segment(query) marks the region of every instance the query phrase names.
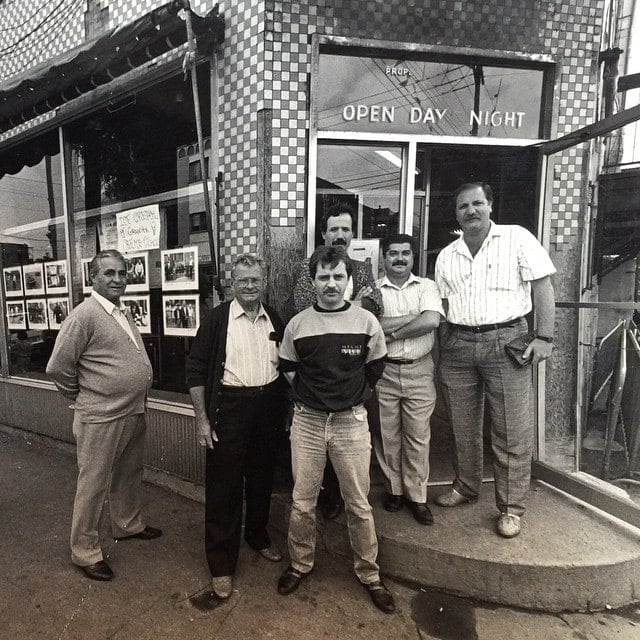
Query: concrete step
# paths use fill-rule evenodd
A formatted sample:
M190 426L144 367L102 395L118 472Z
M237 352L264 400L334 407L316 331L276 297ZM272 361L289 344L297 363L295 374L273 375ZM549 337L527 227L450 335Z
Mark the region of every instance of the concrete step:
M371 495L380 545L379 562L383 574L464 596L512 606L553 612L599 610L609 606L615 608L640 600L640 531L614 521L542 483L533 481L521 535L508 541L495 534L496 511L492 483L485 483L478 503L448 509L432 505L436 525L427 528L415 522L407 509L390 514L382 508L384 493L382 485L373 485ZM347 536L345 514L327 524L318 516L318 543L350 559L351 555ZM281 494L273 497L272 523L286 533L290 503L290 496ZM436 494L447 489L439 486L431 491L430 503Z

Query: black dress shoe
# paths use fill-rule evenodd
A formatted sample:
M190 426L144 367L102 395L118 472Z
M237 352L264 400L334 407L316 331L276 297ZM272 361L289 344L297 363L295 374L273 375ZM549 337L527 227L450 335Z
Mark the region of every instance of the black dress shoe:
M409 501L408 503L411 511L416 521L423 525L432 525L434 522L433 516L429 508L426 503L422 503L414 502Z
M113 572L107 563L103 560L102 560L94 564L86 566L78 566L88 578L100 581L110 581L114 576Z
M326 502L321 505L322 514L325 520L334 520L340 514L344 507L344 502L341 498L338 502Z
M386 613L393 613L395 610L395 603L392 595L381 581L379 580L370 584L361 583L364 588L368 591L372 601L376 607Z
M118 537L114 537L114 541L121 541L125 540L134 539L151 540L160 537L162 534L162 530L150 526L146 526L143 530L137 533L128 536Z
M309 575L311 571L304 573L300 572L289 566L280 577L278 581L278 592L282 595L288 595L297 589L303 579Z
M384 509L389 512L396 512L400 511L403 507L403 495L387 494L384 501Z

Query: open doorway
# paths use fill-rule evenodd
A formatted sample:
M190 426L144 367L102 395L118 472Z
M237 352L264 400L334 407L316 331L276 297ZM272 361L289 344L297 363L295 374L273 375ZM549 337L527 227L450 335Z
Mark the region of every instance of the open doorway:
M428 145L424 144L417 147L414 212L414 229L423 241L423 258L422 273L432 277L438 252L455 238L454 233L457 227L454 211L453 195L457 187L466 182L486 182L493 188L494 200L492 219L498 224L519 224L536 235L538 205L537 201L540 157L538 151L534 148L495 146Z
M538 204L540 155L536 149L477 145L421 145L417 146L414 212L414 234L422 238L422 254L421 273L433 278L436 259L440 251L455 239L456 223L453 197L457 187L466 182L481 182L490 184L494 193L492 220L499 224L519 224L536 235ZM452 475L453 438L445 406L441 399L444 394L438 393L438 400L432 420L431 463L430 483L450 482ZM485 420L485 479L492 479L492 462L490 450L489 422L488 415Z

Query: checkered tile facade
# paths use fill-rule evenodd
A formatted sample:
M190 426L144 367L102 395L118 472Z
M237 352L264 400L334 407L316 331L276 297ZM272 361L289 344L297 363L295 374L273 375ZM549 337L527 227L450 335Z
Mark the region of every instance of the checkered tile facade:
M556 92L557 117L553 124L552 137L560 136L592 121L595 117L597 65L600 27L603 17L604 0L559 0L536 3L526 0L278 0L225 0L218 3L226 21L226 40L220 62L220 168L224 176L224 198L222 204L222 264L227 267L231 256L241 250L260 250L259 226L256 213L258 196L258 111L268 109L272 114L270 185L271 197L270 224L289 227L305 216L309 82L312 33L337 36L447 46L462 54L468 48L551 54L558 60L560 71ZM65 0L46 2L39 0L6 0L0 6L0 33L4 33L0 56L0 80L16 74L50 58L83 42L86 0ZM559 249L576 241L581 211L582 150L574 149L558 154L552 212L552 240ZM162 0L97 0L109 8L109 27L127 23L162 4ZM194 10L203 15L215 5L214 0L191 0ZM29 36L35 24L43 24Z

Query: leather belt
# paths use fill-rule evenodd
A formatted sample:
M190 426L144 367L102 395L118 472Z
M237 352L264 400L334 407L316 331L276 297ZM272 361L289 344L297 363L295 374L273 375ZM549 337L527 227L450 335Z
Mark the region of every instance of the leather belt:
M383 359L384 362L401 365L413 364L413 363L418 361L419 359L396 358L385 356Z
M474 326L461 325L457 324L451 324L452 327L459 330L478 334L509 327L513 327L523 318L516 318L506 322Z
M222 385L221 389L224 394L232 395L253 396L268 392L275 388L278 381L276 378L276 380L266 385L256 386L234 386Z

